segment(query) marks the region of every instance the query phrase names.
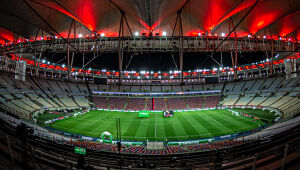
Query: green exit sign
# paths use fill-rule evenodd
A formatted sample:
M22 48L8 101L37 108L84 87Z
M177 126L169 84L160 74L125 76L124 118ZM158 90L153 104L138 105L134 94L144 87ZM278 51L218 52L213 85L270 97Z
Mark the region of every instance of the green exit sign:
M75 146L74 148L74 152L77 154L86 155L86 148L79 147Z

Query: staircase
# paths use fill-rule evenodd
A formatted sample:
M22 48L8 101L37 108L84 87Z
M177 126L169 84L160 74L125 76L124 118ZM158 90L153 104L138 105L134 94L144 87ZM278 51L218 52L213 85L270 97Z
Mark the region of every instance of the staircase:
M128 104L130 99L128 99L130 98L126 99L126 101L124 105L123 110L126 110L126 108Z
M35 81L33 77L29 74L28 73L28 77L31 78L32 82L38 87L39 87L39 88L48 98L50 100L59 106L61 106L47 94L43 88L40 87L44 87L40 84L38 83L40 82ZM53 88L50 86L49 86L49 87Z
M80 107L80 106L76 101L73 96L70 96L70 97L77 106Z
M147 102L145 98L145 105L144 110L147 110L147 105L149 101L149 98ZM150 108L149 109L150 111Z
M186 103L186 98L183 99L186 106L189 111L190 108L187 102Z
M256 94L246 105L250 105L248 104L250 103L258 96L260 95Z
M281 100L281 99L289 94L290 93L284 93L286 94L282 95L279 99L275 101L271 104L268 106L272 107L272 105L276 103Z
M241 99L242 95L239 95L239 97L236 101L236 102L234 102L233 106L237 104L236 103Z
M107 109L110 109L110 99L111 98L107 97L106 98Z
M164 99L163 98L166 110L168 110L167 101Z
M57 104L63 107L66 107L66 105L59 99L59 97L56 96L56 97L53 97L57 99L57 101L54 100L56 103ZM60 103L57 103L60 102ZM58 102L57 101L58 101Z
M204 100L202 108L205 108L206 104L206 96L204 96L203 100L204 98Z
M42 108L44 107L44 105L37 101L33 99L29 96L26 94L24 94L25 97L30 99L31 101L32 102L38 106Z
M44 105L37 101L33 99L30 100L37 105L42 108L44 107Z
M258 106L259 106L267 100L270 99L268 98L273 96L274 95L269 95L266 99L259 103Z

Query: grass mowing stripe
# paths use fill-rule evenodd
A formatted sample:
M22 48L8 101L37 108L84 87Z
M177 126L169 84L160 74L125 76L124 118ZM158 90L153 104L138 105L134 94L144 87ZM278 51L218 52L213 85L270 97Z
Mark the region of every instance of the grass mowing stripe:
M164 125L168 122L165 122L166 119L164 118L162 113L158 113L160 114L157 114L156 127L157 138L162 137L166 137L165 128L165 126Z
M251 126L251 127L255 126L255 127L257 126L254 122L250 123L247 121L247 123L243 121L245 120L243 119L237 119L237 116L233 115L228 111L224 110L221 110L222 114L223 112L222 116L228 118L225 120L228 120L229 118L230 122L234 128L240 128L242 125L242 127L247 126Z
M215 122L216 122L215 126L218 127L219 126L223 128L221 129L225 128L223 129L227 131L230 130L233 132L235 132L230 127L225 125L224 122L224 121L217 119L213 118L219 113L213 113L214 115L214 117L211 116L209 112L207 115L207 117L208 117Z
M191 125L188 119L190 119L185 117L186 112L183 113L179 116L181 116L179 120L179 121L184 129L187 135L188 133L189 137L191 135L199 135L197 131L193 126L194 125Z
M240 128L240 126L238 126L232 123L236 122L229 119L232 119L228 117L224 117L224 114L223 114L219 112L218 112L213 115L213 116L209 114L207 115L209 116L213 119L214 119L219 122L228 129L233 131L233 133L235 128Z
M173 127L173 123L168 123L171 121L168 119L174 119L172 118L163 118L164 122L163 120L164 124L163 122L164 130L164 132L165 136L172 137L176 137L176 135L175 131Z
M194 118L198 120L198 121L202 123L201 124L204 128L205 126L205 129L211 133L214 133L222 131L223 130L221 130L217 128L205 118L206 116L206 114L202 113L204 114L195 114L195 117ZM202 117L199 116L201 115Z
M97 118L96 120L91 120L90 119L89 124L85 124L83 127L81 123L76 125L75 128L78 129L90 131L89 130L93 129L94 125L95 127L95 124L99 123L98 122Z
M244 131L256 128L260 124L264 123L257 121L258 125L250 119L247 119L232 115L231 112L223 110L208 110L206 111L176 112L174 118L164 118L161 113L154 113L152 112L149 118L138 118L138 113L107 111L91 111L81 116L68 118L63 120L59 120L49 125L55 129L61 130L66 132L79 134L80 135L98 137L102 132L106 131L110 132L113 136L116 136L116 125L115 118L121 118L122 139L127 140L147 140L145 139L154 140L160 140L162 141L166 139L171 140L183 140L204 138L225 135L240 131ZM156 131L156 137L154 136Z
M137 119L133 119L133 120L130 124L128 128L123 135L126 136L131 136L135 137L137 133L137 131L141 128L139 128L141 124L141 121Z
M146 130L144 132L146 133L144 133L145 135L143 136L149 137L149 140L155 140L155 115L154 115L152 116L151 116L147 119L145 120L146 124L145 123L146 127ZM154 114L156 114L155 112Z
M196 126L197 124L197 129L200 135L201 134L207 134L211 133L211 130L206 127L208 126L205 126L202 118L197 116L198 113L193 113L193 116L191 116Z
M256 127L258 122L259 121L253 121L248 118L249 117L239 116L235 116L231 114L228 114L228 116L233 117L235 118L235 122L236 121L242 122L249 125L250 124L251 125L256 124Z

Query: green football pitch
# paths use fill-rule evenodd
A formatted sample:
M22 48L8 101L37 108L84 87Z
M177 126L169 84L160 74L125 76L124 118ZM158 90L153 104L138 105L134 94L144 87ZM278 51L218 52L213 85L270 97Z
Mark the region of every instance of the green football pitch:
M54 122L49 126L54 129L62 131L86 136L99 137L102 132L106 131L110 132L115 137L117 133L116 128L116 118L120 118L122 139L127 140L146 141L144 140L157 141L163 141L167 139L168 141L181 140L198 139L226 135L254 129L261 125L266 124L260 120L256 121L244 116L236 116L227 110L207 110L199 111L177 112L174 113L174 117L163 117L163 112L151 112L148 118L138 118L138 112L125 112L93 110L85 114L77 117L72 117ZM252 111L256 116L260 114L260 111L262 115L269 114L257 109ZM250 114L249 109L247 114Z

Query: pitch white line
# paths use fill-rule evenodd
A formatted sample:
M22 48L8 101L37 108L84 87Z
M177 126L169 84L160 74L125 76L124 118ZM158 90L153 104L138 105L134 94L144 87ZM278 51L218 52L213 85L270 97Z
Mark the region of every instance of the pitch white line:
M233 132L235 131L231 129L230 129L227 127L222 123L218 121L214 118L212 117L208 114L207 115L208 117L223 127L225 127L227 129L232 131Z
M155 115L155 139L156 137L156 133L157 129L156 131L157 127L156 125L157 119L157 113L155 113L156 117Z

